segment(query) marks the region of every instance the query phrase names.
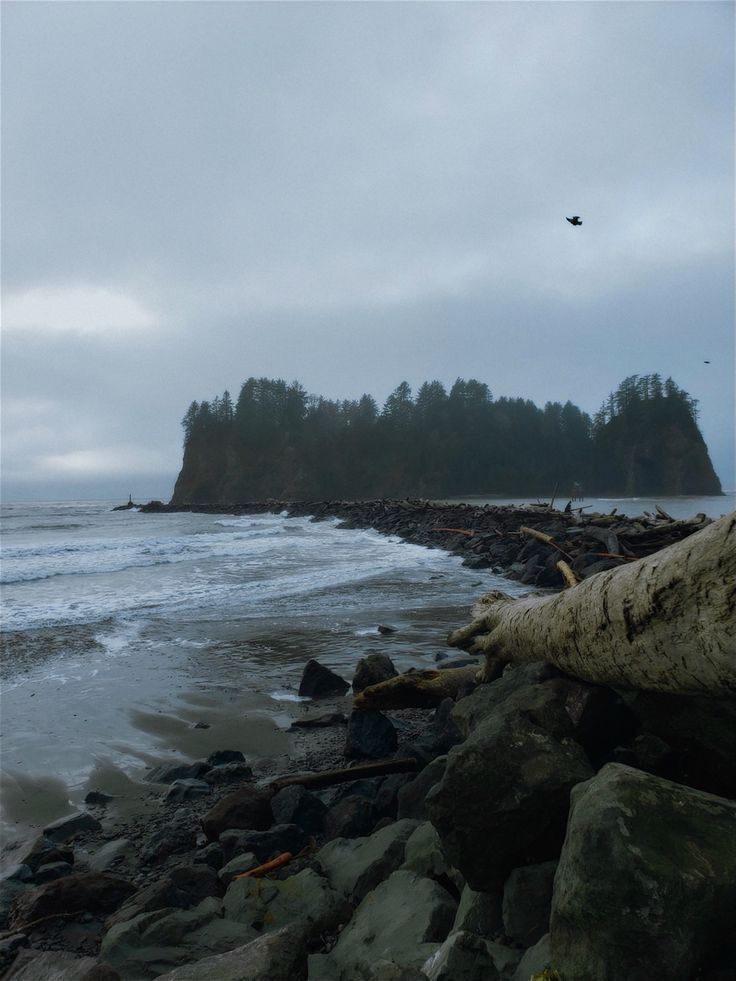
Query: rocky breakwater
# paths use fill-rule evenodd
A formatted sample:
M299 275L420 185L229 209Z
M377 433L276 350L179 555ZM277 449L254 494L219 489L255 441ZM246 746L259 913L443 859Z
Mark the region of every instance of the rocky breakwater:
M466 566L479 569L488 568L531 586L560 589L569 574L559 570L560 561L565 562L577 580L626 564L685 538L706 526L711 520L701 513L688 520L675 520L661 509L632 518L613 512L609 514L586 513L586 508L556 510L545 504L527 506L451 504L409 499L405 500L283 502L274 500L225 504L185 504L167 505L155 500L140 508L143 513L190 512L225 514L257 514L286 512L293 517L310 517L314 522L336 517L345 528L372 528L384 534L395 535L411 543L444 550L462 556Z
M736 702L617 690L579 681L544 663L510 666L491 684L465 683L455 699L436 696L437 705L411 710L355 710L343 716L345 680L312 661L303 675L313 701L294 729L318 758L342 752L342 768L259 781L236 750L150 774L161 795L161 819L125 829L107 824L103 805L49 826L6 879L0 955L7 980L136 981L155 977L174 981L588 981L723 981L736 975L732 917L736 902ZM362 697L398 675L389 657L374 654L358 664L352 687Z

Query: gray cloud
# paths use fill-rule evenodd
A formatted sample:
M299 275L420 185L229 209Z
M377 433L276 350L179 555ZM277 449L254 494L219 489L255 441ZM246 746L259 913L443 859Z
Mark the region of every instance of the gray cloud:
M368 391L383 399L401 379L480 377L498 394L573 400L591 412L626 374L660 371L701 399L701 423L723 481L733 484L733 9L727 4L630 4L14 3L4 10L3 105L5 474L9 493L122 488L132 481L168 494L180 460L180 418L189 402L239 385L250 373L299 378L309 390L346 398ZM583 229L571 229L562 219L573 212L584 216Z

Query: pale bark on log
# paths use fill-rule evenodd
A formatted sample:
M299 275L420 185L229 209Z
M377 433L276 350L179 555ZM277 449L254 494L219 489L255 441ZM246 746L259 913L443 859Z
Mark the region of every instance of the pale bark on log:
M490 676L497 675L498 661L546 661L583 680L630 688L736 698L736 511L712 523L690 537L642 559L586 579L578 585L553 596L532 596L514 599L502 593L488 593L473 610L474 622L450 634L447 642L487 656Z
M455 699L460 692L476 680L478 670L476 666L466 666L461 668L431 669L408 672L367 687L354 697L354 705L356 709L371 709L427 708L439 705L447 697Z

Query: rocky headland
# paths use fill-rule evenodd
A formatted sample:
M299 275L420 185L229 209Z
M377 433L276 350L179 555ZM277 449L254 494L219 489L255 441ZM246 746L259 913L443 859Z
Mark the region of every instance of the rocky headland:
M732 928L736 897L736 701L614 688L578 680L545 663L509 665L495 681L480 685L467 670L453 698L441 695L424 708L381 710L354 707L353 698L398 675L388 656L376 653L359 661L353 678L341 678L313 660L305 666L300 693L311 697L293 728L293 771L277 775L229 746L207 758L150 771L152 810L125 823L109 816L111 800L91 794L85 811L53 823L17 860L2 882L0 969L12 981L136 981L140 979L243 981L597 981L725 981L736 977L736 948ZM378 501L288 505L289 512L365 526L457 552L473 565L497 569L542 589L562 589L561 555L575 578L588 578L682 540L710 523L704 516L678 523L662 513L634 519L580 512ZM438 657L438 672L459 670L477 661L457 652ZM266 504L200 508L231 512L283 510L281 501Z

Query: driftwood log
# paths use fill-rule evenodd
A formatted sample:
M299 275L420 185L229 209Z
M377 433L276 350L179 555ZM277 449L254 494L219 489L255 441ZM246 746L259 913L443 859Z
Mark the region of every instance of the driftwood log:
M447 697L455 699L465 690L476 683L478 672L476 665L457 668L418 670L399 675L365 688L354 697L354 708L363 710L413 708L428 708L437 706Z
M736 511L712 523L686 539L629 564L595 575L559 594L514 599L501 592L488 593L475 605L473 622L449 634L448 644L487 655L481 681L497 676L500 662L546 661L583 680L630 688L736 698Z

